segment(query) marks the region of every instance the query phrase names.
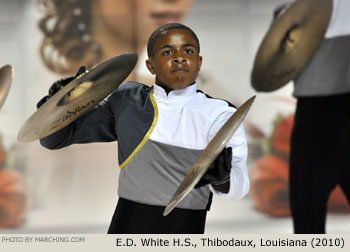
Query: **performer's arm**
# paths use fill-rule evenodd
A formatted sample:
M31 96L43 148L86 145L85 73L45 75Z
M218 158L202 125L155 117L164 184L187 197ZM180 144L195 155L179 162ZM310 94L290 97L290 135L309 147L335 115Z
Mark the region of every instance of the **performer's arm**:
M116 130L114 121L113 110L111 106L113 106L113 102L111 101L114 97L112 94L107 101L103 101L96 106L90 111L80 117L69 125L54 133L48 136L41 139L40 140L41 145L49 149L57 149L65 147L72 144L79 143L104 142L108 142L117 140Z
M222 182L226 183L210 183L210 189L217 195L221 197L233 200L239 200L245 196L248 193L250 184L248 174L246 163L247 159L247 144L243 124L241 124L233 136L229 141L226 148L232 148L232 158L233 159L229 160L227 156L229 152L227 150L220 154L223 160L219 164L219 169L224 169L229 170L229 179ZM230 108L231 111L222 113L216 118L210 129L210 139L212 139L224 124L231 116L235 110L234 108ZM231 167L228 167L230 163ZM227 162L228 159L230 162Z
M117 140L114 118L113 114L116 107L117 95L116 91L106 100L101 102L90 111L67 126L56 132L39 140L43 147L51 149L57 149L76 143L103 142L108 142ZM57 80L51 86L48 92L48 95L42 98L37 104L38 109L61 89L73 80L85 72L86 68L82 65L78 70L75 76L68 77Z

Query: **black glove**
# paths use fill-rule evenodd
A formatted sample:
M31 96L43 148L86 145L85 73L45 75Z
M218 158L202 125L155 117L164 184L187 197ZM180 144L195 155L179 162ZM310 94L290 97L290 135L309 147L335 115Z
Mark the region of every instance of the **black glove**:
M54 82L51 86L48 92L48 95L42 98L37 104L37 109L39 108L49 99L56 93L70 82L79 76L86 71L86 67L85 66L81 66L78 70L75 76L67 77L60 79Z
M210 166L204 175L201 179L196 185L195 188L199 188L208 184L210 184L214 186L219 186L229 181L230 177L230 173L232 166L231 167L232 155L232 149L233 148L229 147L223 150Z

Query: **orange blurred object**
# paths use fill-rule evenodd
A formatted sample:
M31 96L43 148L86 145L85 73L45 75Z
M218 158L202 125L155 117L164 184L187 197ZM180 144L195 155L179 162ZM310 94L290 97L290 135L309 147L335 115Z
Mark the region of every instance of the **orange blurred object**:
M256 161L253 165L250 172L251 186L249 194L254 204L255 208L262 212L266 213L272 216L279 217L288 216L290 215L289 200L289 186L288 175L289 171L288 164L281 158L274 156L264 156ZM346 198L339 186L337 186L330 195L328 203L328 210L332 213L350 213L350 208Z
M328 205L328 209L330 212L337 213L350 213L350 207L344 194L338 184L335 189L332 192L329 198Z
M292 114L282 119L277 124L273 132L271 140L271 144L275 151L279 153L284 155L289 156L290 150L290 141L292 129L294 121L294 114Z
M276 119L274 128L271 137L268 154L255 160L250 170L251 188L249 193L256 209L260 211L276 217L286 216L290 216L289 199L289 167L290 141L294 120L294 114L289 115L284 117L280 115ZM329 196L328 207L329 212L338 213L350 213L349 203L338 185ZM258 134L250 134L255 130L248 130L247 132L255 139ZM254 125L247 127L250 129L255 129ZM261 137L259 134L259 140Z
M18 172L8 169L2 169L0 172L0 228L3 228L16 226L23 222L26 213L29 207L29 199L28 194L24 185L22 177Z
M249 193L253 201L256 208L261 211L277 217L288 216L290 215L288 191L288 164L280 158L275 156L265 156L256 161L253 166L250 174L251 184L250 192Z

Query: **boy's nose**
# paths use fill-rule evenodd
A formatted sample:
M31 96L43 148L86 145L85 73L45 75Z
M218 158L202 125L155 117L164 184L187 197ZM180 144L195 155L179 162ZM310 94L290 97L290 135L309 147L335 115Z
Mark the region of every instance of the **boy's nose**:
M173 59L173 62L176 63L181 63L179 64L186 62L186 59L183 57L177 57Z

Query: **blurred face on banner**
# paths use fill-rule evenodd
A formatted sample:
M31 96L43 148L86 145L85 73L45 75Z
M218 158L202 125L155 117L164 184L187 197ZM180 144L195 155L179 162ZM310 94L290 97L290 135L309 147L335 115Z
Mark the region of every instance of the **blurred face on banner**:
M131 31L135 27L138 33L137 38L143 42L147 42L148 36L158 27L167 23L172 23L174 22L181 23L192 4L194 0L116 0L97 0L92 3L94 15L103 19L103 23L116 33L120 34L120 36L128 40L131 40L133 35Z
M41 55L44 62L49 69L60 74L72 74L82 65L88 66L88 68L120 53L128 51L132 51L140 54L146 46L149 35L157 28L164 24L172 22L183 22L185 16L194 1L192 0L77 0L65 1L57 0L38 0L39 6L43 7L44 15L38 24L44 34L44 38L41 47Z

